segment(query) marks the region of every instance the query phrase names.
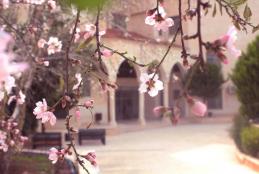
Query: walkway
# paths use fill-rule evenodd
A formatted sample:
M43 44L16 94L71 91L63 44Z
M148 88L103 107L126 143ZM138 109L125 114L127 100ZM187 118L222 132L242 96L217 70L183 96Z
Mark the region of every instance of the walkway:
M80 147L80 151L84 152L87 149L95 149L97 154L97 158L99 162L100 168L102 174L257 174L255 172L245 166L240 165L236 160L234 154L234 147L230 138L229 137L229 132L230 124L197 124L179 125L175 127L159 128L148 130L144 130L137 132L124 133L114 136L107 136L107 145L103 146L97 142L89 146L84 146Z

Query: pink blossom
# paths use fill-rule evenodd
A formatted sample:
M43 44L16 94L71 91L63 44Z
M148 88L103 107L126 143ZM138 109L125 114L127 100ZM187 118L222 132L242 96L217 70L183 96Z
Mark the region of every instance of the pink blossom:
M7 46L7 45L11 40L11 36L5 32L1 29L0 34L0 42L1 40L0 48L0 52L4 52Z
M9 0L2 0L2 4L4 9L10 8L9 7L9 2L10 4Z
M0 102L4 99L5 93L2 91L0 91Z
M94 151L91 151L87 153L84 157L84 158L90 162L93 166L97 167L96 155Z
M100 31L99 34L99 40L101 40L101 37L105 35L106 33L105 29L104 31Z
M7 152L8 150L8 145L6 144L7 134L6 132L0 130L0 150L4 150L2 151Z
M75 76L77 80L77 85L76 83L73 87L73 90L79 89L78 88L82 83L82 77L80 73L76 73Z
M0 83L4 81L12 74L18 73L23 71L28 67L27 64L23 63L13 63L9 62L12 60L12 55L5 52L4 51L7 46L6 44L8 43L9 38L5 33L1 32L0 33L0 39L1 43L0 50Z
M45 44L47 44L46 40L44 39L40 39L37 44L39 48L44 48Z
M11 76L8 76L4 82L4 87L8 95L9 94L11 93L12 88L16 86L15 82L15 78Z
M205 114L207 111L207 106L203 103L201 101L195 100L190 97L187 99L187 100L191 108L192 113L197 116L201 117L205 116Z
M84 30L84 36L83 36L85 40L86 40L91 37L94 36L94 35L96 31L96 26L92 24L86 24Z
M78 121L80 119L81 115L80 109L78 108L76 108L75 115Z
M87 100L84 104L85 107L88 108L93 108L94 104L94 100Z
M159 22L156 22L154 26L158 31L161 30L165 32L168 31L168 28L174 25L174 22L172 18L166 18L166 19Z
M48 5L51 10L52 11L56 9L56 1L52 0L48 0L47 5L48 3Z
M157 116L162 116L160 115L164 114L167 109L163 106L158 106L153 109L153 113Z
M59 157L58 153L60 152L55 148L53 146L49 151L49 155L48 159L53 162L51 163L54 164L58 161Z
M49 66L49 61L45 61L43 62L44 66Z
M237 39L237 31L235 27L233 26L231 27L230 27L226 35L222 36L220 39L221 44L226 47L229 52L235 57L239 57L241 55L241 51L239 50L235 47L235 43Z
M159 91L163 89L163 85L162 81L158 80L158 78L159 78L157 74L155 76L154 73L148 75L147 73L142 73L140 78L141 84L139 88L139 91L142 93L148 92L148 94L152 97L156 96L157 95ZM154 75L154 79L153 77Z
M20 89L19 94L19 96L17 100L17 103L21 105L25 102L25 99L26 97Z
M156 9L154 9L150 10L148 15L145 20L145 23L148 25L154 26L159 32L159 30L166 31L167 31L169 27L173 26L174 24L174 22L172 18L166 18L166 13L164 9L161 5L159 5L158 10L159 10L159 14L158 14Z
M113 54L113 52L111 50L105 49L101 51L102 56L103 56L107 58L112 56Z
M61 52L62 46L62 42L57 39L59 38L54 37L50 37L48 43L47 41L48 47L48 55L49 55L53 54L57 52Z
M36 119L42 119L42 123L45 123L49 121L52 126L56 124L56 118L54 114L53 113L53 112L48 111L48 108L47 103L45 99L43 99L43 102L40 101L36 103L36 108L34 108L33 114L36 115Z

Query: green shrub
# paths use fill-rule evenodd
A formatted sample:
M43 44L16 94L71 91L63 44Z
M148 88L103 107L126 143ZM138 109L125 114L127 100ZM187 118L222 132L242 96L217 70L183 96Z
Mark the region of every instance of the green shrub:
M200 97L205 100L217 96L220 90L221 86L224 82L223 74L222 73L221 69L218 65L214 64L207 63L205 64L204 73L203 71L199 69L194 73L190 84L189 85L188 90L190 94L196 96ZM189 71L185 80L186 82L189 77L191 72Z
M246 153L250 155L255 157L259 157L259 128L258 128L254 126L250 126L245 128L241 131L241 138L242 148L244 151Z
M246 115L250 118L254 120L259 118L259 80L258 76L259 72L259 35L247 48L247 49L246 53L243 53L241 57L239 59L235 67L232 76L231 74L231 78L237 89L236 92L239 100L241 104L241 106L240 110L242 115Z
M233 139L237 147L240 151L243 151L241 141L241 132L244 128L249 126L249 122L247 117L239 114L240 115L236 115L233 120L233 124L231 130L231 136Z

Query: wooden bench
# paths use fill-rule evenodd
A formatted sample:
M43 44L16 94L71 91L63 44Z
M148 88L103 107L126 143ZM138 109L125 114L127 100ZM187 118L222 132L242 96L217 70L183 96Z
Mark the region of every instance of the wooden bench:
M61 150L62 144L62 138L61 133L55 132L49 132L45 133L35 133L32 138L32 148L34 149L38 147L59 147Z
M80 129L78 135L78 140L80 145L82 144L82 140L93 140L100 139L103 144L105 145L106 143L106 137L105 139L106 134L105 129Z

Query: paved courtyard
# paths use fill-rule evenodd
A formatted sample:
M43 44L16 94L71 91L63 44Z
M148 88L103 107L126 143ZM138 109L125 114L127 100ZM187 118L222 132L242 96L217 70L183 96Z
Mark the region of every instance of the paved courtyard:
M113 136L108 136L106 146L96 143L86 146L87 142L79 148L83 152L95 148L100 168L100 173L105 174L187 174L257 174L255 172L245 166L240 165L236 160L234 152L235 150L232 141L229 136L230 124L224 124L196 124L178 125L174 127L157 128L150 130L143 130L136 132L128 132Z

